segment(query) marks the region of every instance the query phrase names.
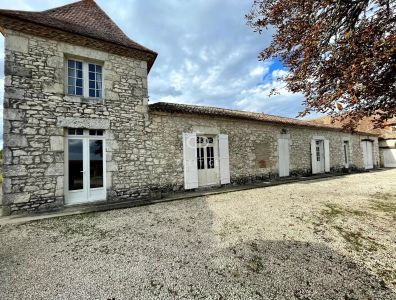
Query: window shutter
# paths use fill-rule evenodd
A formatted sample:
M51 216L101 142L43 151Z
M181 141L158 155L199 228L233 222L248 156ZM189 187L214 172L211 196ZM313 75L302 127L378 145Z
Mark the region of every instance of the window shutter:
M330 172L330 151L329 140L324 140L325 163L325 172Z
M193 189L198 187L198 179L197 158L197 154L196 150L197 146L196 141L196 133L183 133L183 149L184 171L184 186L186 190Z
M228 135L220 134L219 137L219 151L220 171L220 180L221 184L229 184L230 182L229 160L229 150Z
M279 176L282 177L286 177L290 175L289 172L290 159L289 156L289 139L285 138L279 138L278 141L278 156L279 172Z
M316 146L316 140L312 139L311 142L311 153L312 169L312 174L316 174L318 173L317 169Z
M361 145L363 157L363 166L366 170L367 168L367 152L366 143L367 142L363 141L362 140Z

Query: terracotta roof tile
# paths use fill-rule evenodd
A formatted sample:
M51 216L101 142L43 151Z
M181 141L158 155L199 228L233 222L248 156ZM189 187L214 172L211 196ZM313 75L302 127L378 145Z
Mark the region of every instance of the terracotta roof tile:
M332 130L342 131L342 128L328 124L322 124L306 121L296 119L277 116L262 113L258 113L235 110L220 108L206 106L190 105L161 102L158 103L150 104L149 107L150 112L164 112L171 113L194 114L228 118L250 120L284 125L299 126ZM358 132L367 135L376 135L372 133Z
M373 121L374 117L366 117L359 121L357 125L356 130L362 132L368 132L377 135L383 139L392 139L396 138L396 133L389 127L394 125L396 122L396 117L389 120L384 124L385 128L374 128ZM339 128L343 127L343 125L348 123L350 119L340 120L334 119L330 116L326 116L313 119L308 121L310 122L320 124L332 125Z
M152 65L157 55L157 53L137 43L129 38L93 0L83 0L68 5L40 12L33 12L10 10L0 10L0 15L7 17L14 18L41 25L96 39L134 49L152 54L153 58Z

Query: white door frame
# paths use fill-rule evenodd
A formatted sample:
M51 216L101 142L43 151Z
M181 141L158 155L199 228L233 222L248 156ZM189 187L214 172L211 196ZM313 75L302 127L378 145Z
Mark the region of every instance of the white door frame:
M330 141L323 136L313 136L311 140L311 158L312 170L312 174L319 174L332 171L331 170L330 159ZM317 153L318 155L317 148L317 142L319 142L320 157L320 161L317 161Z
M107 180L106 171L106 142L104 136L89 136L89 130L84 130L84 135L67 135L65 138L65 180L64 185L65 205L71 205L102 201L106 201L106 185L107 187L106 178ZM82 140L83 152L83 189L81 190L70 191L69 188L69 140ZM90 188L90 155L89 148L91 140L102 140L103 174L103 187L97 188Z
M200 145L197 141L197 149L204 149L203 154L204 152L203 161L204 165L204 169L198 169L198 187L203 187L216 185L220 185L219 166L219 148L218 135L210 134L205 134L197 133L197 140L201 138L213 138L213 144L214 168L210 169L208 168L207 149L207 145ZM197 169L198 167L198 152L197 154ZM209 177L214 177L212 179Z

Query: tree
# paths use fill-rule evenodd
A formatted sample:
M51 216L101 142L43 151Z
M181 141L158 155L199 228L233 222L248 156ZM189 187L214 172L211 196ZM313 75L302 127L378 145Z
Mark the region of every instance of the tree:
M290 71L284 79L287 87L290 91L303 93L305 97L304 103L305 109L298 116L304 116L314 111L349 120L347 126L353 129L357 122L364 117L374 116L376 126L380 126L385 121L396 115L396 0L255 0L251 12L246 16L248 24L257 32L261 33L267 27L275 30L271 44L259 54L259 59L279 58Z

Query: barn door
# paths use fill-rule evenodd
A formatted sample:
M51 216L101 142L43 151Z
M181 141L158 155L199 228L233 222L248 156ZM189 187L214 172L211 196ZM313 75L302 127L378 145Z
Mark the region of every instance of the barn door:
M278 139L278 145L279 175L281 177L286 177L290 175L289 172L289 160L290 162L289 153L289 139L285 137L283 137Z
M197 138L195 133L183 133L183 150L184 172L184 185L185 189L193 189L198 188L198 180L197 157L197 142L196 138Z

